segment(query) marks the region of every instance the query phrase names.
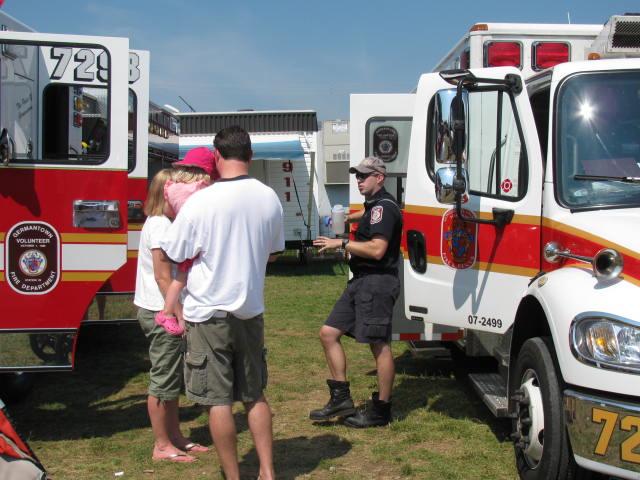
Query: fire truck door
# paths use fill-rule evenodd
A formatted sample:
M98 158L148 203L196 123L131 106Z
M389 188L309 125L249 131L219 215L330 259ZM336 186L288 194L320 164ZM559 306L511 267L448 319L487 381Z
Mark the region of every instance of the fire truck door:
M540 269L540 222L542 182L542 161L532 112L524 87L519 91L479 81L463 91L461 98L456 96L456 87L437 74L422 76L418 87L408 174L404 226L408 252L404 272L405 308L407 316L421 317L433 323L500 333L505 331L513 321L519 301L530 280ZM439 202L434 183L441 172L455 172L452 111L463 100L466 128L466 146L462 156L462 168L468 175L469 192L464 195L461 211L467 222L457 216L455 204ZM508 73L521 79L519 70L498 68L471 71L479 78L503 80ZM509 224L501 227L491 224L469 222L474 219L492 220L499 211L514 215Z
M0 295L2 299L2 317L0 321L0 370L57 369L70 368L76 331L95 292L126 260L127 242L126 186L127 166L127 79L128 39L2 31L0 35L0 211Z

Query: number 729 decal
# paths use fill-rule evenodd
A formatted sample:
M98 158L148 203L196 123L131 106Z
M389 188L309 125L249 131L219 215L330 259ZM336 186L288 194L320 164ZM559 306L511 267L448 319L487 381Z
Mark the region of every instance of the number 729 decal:
M67 71L69 65L73 58L73 82L92 82L97 81L101 83L107 83L109 71L109 58L108 53L104 50L98 49L63 47L50 47L49 59L55 62L51 67L50 80L63 80ZM139 61L139 56L133 52L129 52L129 83L134 83L140 78Z

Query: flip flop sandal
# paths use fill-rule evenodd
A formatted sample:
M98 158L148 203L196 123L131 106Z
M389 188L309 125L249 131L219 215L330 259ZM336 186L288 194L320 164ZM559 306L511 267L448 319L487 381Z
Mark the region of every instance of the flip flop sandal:
M184 328L180 326L175 316L163 314L165 313L161 311L155 315L155 323L164 328L166 332L173 336L181 336L184 332Z
M209 451L209 448L194 442L191 442L186 444L183 448L186 452L195 453L205 453Z
M164 457L151 457L155 461L166 461L178 463L192 463L197 461L197 458L187 454L183 453L174 453Z

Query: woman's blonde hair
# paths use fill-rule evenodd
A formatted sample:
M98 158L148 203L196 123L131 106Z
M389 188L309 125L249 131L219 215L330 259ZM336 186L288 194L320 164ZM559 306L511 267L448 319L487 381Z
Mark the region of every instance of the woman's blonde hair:
M166 168L159 171L153 178L149 187L147 197L144 206L144 214L147 216L158 216L163 215L165 203L164 192L164 187L167 181L172 178L173 170L174 169Z
M211 177L201 169L197 167L181 166L174 166L171 176L171 180L177 183L191 183L199 181L204 181L211 184Z

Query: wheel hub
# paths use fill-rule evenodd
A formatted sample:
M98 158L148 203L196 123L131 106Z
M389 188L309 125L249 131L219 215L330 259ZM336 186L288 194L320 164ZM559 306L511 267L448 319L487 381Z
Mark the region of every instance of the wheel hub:
M520 388L515 393L513 398L516 403L516 432L514 436L516 440L516 446L521 449L530 468L535 469L542 458L544 439L544 412L541 392L537 375L534 370L528 369L523 375Z

